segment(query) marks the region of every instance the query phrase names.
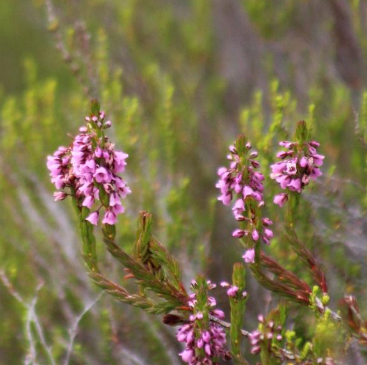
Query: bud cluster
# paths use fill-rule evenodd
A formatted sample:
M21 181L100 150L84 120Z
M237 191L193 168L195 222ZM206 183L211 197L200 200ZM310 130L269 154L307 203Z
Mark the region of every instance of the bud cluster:
M224 281L220 283L221 287L226 288L227 290L227 296L233 298L237 298L241 297L243 298L247 297L247 292L245 291L240 292L240 290L237 286L233 285L231 285L227 282Z
M188 304L193 314L190 315L189 322L179 328L176 335L178 341L184 343L185 347L184 351L179 354L184 362L190 365L217 365L220 359L229 359L229 353L225 350L226 336L224 329L220 325L209 320L209 315L213 316L220 319L224 318L224 312L216 308L216 301L214 297L207 297L205 305L198 299L199 294L194 293L189 296L189 300ZM209 290L215 288L217 285L207 282L207 287ZM197 281L192 281L192 288L195 292L197 288Z
M117 175L125 170L127 154L116 150L114 144L110 142L103 132L112 125L110 120L105 121L105 112L98 112L98 114L85 117L87 125L80 128L70 147L60 147L52 156L48 156L47 166L50 172L51 181L59 191L53 194L56 201L65 199L69 194L76 198L80 208L84 207L90 210L99 201L99 206L85 219L97 226L99 218L99 211L103 206L105 211L102 223L112 225L116 224L118 214L124 213L124 208L121 203L121 199L125 198L131 191L123 179Z
M277 153L277 158L282 160L272 165L271 166L272 172L270 177L278 182L282 189L294 192L300 193L305 186L309 184L310 179L316 180L322 173L319 168L323 164L324 156L317 153L317 149L320 145L317 141L303 142L297 142L283 141L278 144L286 149ZM288 193L282 193L274 196L274 203L282 207L288 199Z
M258 321L260 322L259 329L252 332L249 336L251 347L251 354L258 354L261 350L261 344L265 342L272 341L280 342L282 339L281 331L282 333L282 325L275 326L273 320L265 324L263 315L258 315Z

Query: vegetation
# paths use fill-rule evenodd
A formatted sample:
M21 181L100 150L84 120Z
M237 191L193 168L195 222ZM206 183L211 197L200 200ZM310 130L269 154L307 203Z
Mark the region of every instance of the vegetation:
M142 241L153 245L153 267L157 260L168 269L149 275L151 292L163 274L169 276L175 291L196 292L201 310L205 312L209 287L204 277L219 286L209 291L226 315L225 319L205 318L227 331L228 362L274 364L290 363L323 364L366 364L366 294L364 279L366 272L366 200L367 92L363 63L367 55L366 30L367 5L359 0L311 0L274 2L267 0L189 0L185 2L164 0L78 1L35 0L31 2L1 1L0 44L2 50L0 84L0 189L3 205L0 217L0 364L180 364L181 344L176 339L177 327L188 316L174 312L171 301L154 308L148 295L138 308L119 302L91 282L83 261L77 214L70 202L54 203L45 160L61 145L69 145L90 112L90 100L97 98L113 124L106 132L117 148L129 154L125 178L132 192L124 201L125 213L118 218L115 240L108 240L108 233L95 229L97 264L106 277L91 276L109 294L111 281L132 293L136 288L131 275L145 288L147 278L134 271L129 257L136 258ZM238 227L230 209L217 201L217 168L226 165L227 148L243 134L256 150L264 178L264 215L273 221L274 236L269 247L262 244L256 260L264 264L271 280L293 273L309 292L300 302L271 289L241 256L245 253L231 233ZM307 186L297 204L294 226L289 228L290 211L271 202L282 190L269 176L281 141L292 140L299 120L307 121L309 138L320 143L319 152L325 156L321 177ZM232 282L244 297L229 297L219 282ZM313 269L307 270L307 256L325 277L327 291ZM154 240L143 241L147 218ZM124 252L113 260L114 244ZM177 266L181 266L181 277L175 276ZM117 260L130 270L123 272ZM198 284L190 289L191 279ZM136 219L140 215L137 234Z

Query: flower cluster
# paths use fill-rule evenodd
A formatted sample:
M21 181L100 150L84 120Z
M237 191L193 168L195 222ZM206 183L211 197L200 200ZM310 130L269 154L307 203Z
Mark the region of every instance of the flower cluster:
M235 219L241 224L241 228L236 230L232 233L233 237L240 238L250 236L255 243L261 239L265 244L269 244L274 232L268 227L272 225L272 221L268 218L259 219L258 209L264 206L263 195L264 187L262 182L264 181L264 175L256 170L261 166L256 159L258 155L257 151L249 152L252 148L251 143L244 140L244 136L239 136L234 145L230 146L230 154L226 157L231 161L229 168L222 167L217 171L220 179L215 186L220 189L221 194L218 200L222 201L224 205L229 205L235 197L236 200L232 209ZM255 252L254 248L250 248L243 256L245 262L253 263L255 259Z
M179 354L184 362L190 365L219 365L219 359L229 359L229 353L225 350L226 338L225 332L221 326L216 323L209 320L208 314L220 319L225 317L223 311L215 308L216 302L215 297L208 297L206 306L208 311L202 309L198 304L197 295L194 293L190 295L188 304L193 313L189 318L189 323L185 324L178 329L176 337L179 342L185 343L185 350ZM208 283L209 289L214 288L215 284ZM195 280L192 286L196 285Z
M243 298L247 297L247 293L248 292L244 291L241 293L238 287L234 285L231 285L227 282L224 281L220 283L221 287L226 288L228 288L226 294L227 292L228 297L234 298L238 298L240 296Z
M218 173L220 179L216 185L216 187L220 189L221 194L218 200L222 201L224 205L230 205L234 195L238 196L233 209L234 215L237 220L241 220L241 213L245 211L244 200L248 197L252 197L261 204L263 204L263 192L264 188L262 182L264 179L264 175L255 170L260 166L259 162L255 159L258 155L256 151L249 154L245 160L239 156L239 154L235 146L229 146L230 153L226 158L231 161L230 168L223 167L219 168ZM245 146L248 151L252 148L249 142Z
M320 167L323 164L324 156L317 153L317 149L320 145L318 142L314 141L300 143L298 142L283 141L278 144L286 149L277 153L277 158L282 160L272 165L271 164L272 174L269 176L277 181L282 189L300 193L305 186L309 184L310 179L316 180L321 174ZM288 193L282 193L274 196L274 203L282 207L288 199Z
M110 120L105 121L105 112L98 112L98 114L85 117L87 125L80 128L70 147L60 147L52 156L48 156L47 166L50 172L51 181L59 191L53 194L56 201L65 199L68 195L72 195L77 201L80 208L84 207L89 210L99 202L99 206L85 218L93 225L98 225L99 211L103 206L105 211L102 223L112 225L117 223L117 215L125 212L121 202L131 191L122 178L117 175L125 170L127 154L120 151L115 150L114 144L110 142L103 132L112 125Z
M273 340L278 342L282 340L282 334L281 336L282 329L281 325L276 326L272 320L268 323L264 324L264 318L262 315L258 315L258 320L260 323L259 329L255 330L249 335L249 339L251 346L251 354L258 354L261 350L261 343L265 340L269 341L273 341Z

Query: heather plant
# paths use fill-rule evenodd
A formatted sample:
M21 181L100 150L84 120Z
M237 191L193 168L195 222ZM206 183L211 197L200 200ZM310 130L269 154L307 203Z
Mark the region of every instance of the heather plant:
M258 154L244 135L240 135L230 147L227 158L230 162L230 168L221 167L218 171L220 179L216 186L220 191L219 201L228 206L234 200L232 211L241 228L233 232L232 236L239 239L246 251L243 256L244 263L236 263L233 268L232 284L222 280L220 287L225 288L230 305L230 322L225 322L226 314L216 307L218 301L208 292L216 289L217 285L199 273L191 282L190 288L186 288L182 280L180 264L152 234L152 215L144 211L140 212L135 243L130 254L124 244L116 243L116 231L117 215L125 211L120 201L132 192L119 174L125 171L127 154L117 150L104 132L113 124L100 109L98 101L92 100L90 113L69 147L59 147L53 156L49 156L47 164L52 182L58 191L53 195L56 202L70 196L79 220L83 256L89 276L100 288L120 301L139 308L153 315L163 315L163 323L170 326L178 326L177 340L185 345L179 355L183 362L193 365L215 365L227 360L240 364L249 364L243 353L243 343L246 339L251 347L251 354L259 355L262 365L281 364L288 360L298 364L315 364L327 365L344 363L350 339L355 336L361 344L366 343L365 322L360 316L355 297L347 296L342 301L345 314L341 316L327 306L330 300L326 277L320 263L297 235L297 214L302 192L310 182L323 174L319 171L325 157L316 152L320 144L310 138L310 133L305 121L298 122L294 135L294 142L282 141L278 144L286 149L275 156L283 161L272 164L270 178L275 180L287 192L276 196L273 203L282 207L288 200L288 209L284 218L284 238L288 245L288 249L294 252L311 275L313 286L266 254L261 243L271 247L273 221L261 213L266 207L264 196L264 174L258 171L260 164L256 159ZM246 291L245 279L246 265L259 284L283 299L268 315L258 314L259 327L251 332L242 327L246 321L245 305L251 293ZM111 280L100 270L97 252L97 242L93 226L101 228L105 248L123 267L126 273L125 279L136 283L132 291ZM291 304L308 307L314 318L309 340L303 344L295 331L287 330L288 309ZM101 208L105 213L100 224L99 216Z
M160 0L85 1L34 0L27 2L1 1L0 46L2 50L0 84L0 194L2 198L0 241L0 364L178 365L186 361L217 361L221 363L338 363L364 365L366 337L365 245L367 100L363 61L367 55L366 30L367 3L358 0L286 1L277 4L269 0L189 0L184 2ZM62 160L55 156L48 163L58 184L76 167L54 198L66 200L54 203L45 158L64 145ZM307 120L307 135L300 141L295 121ZM87 104L97 97L106 112L104 118ZM94 157L98 143L109 145L103 158ZM116 169L115 154L128 164ZM237 145L251 143L251 149L241 150ZM118 190L119 178L125 183L123 191ZM92 121L82 121L85 110ZM325 159L319 161L310 146ZM283 208L273 202L276 195ZM117 261L112 254L121 249ZM101 175L92 176L102 166ZM148 271L133 271L142 266ZM279 142L294 144L280 147ZM273 164L281 169L273 172Z

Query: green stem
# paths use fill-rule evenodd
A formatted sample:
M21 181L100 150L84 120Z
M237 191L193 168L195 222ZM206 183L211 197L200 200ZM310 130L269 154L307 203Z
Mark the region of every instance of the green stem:
M239 359L241 358L241 338L242 340L241 332L245 310L247 298L242 296L242 292L244 291L245 287L245 275L246 273L244 265L241 263L235 263L233 269L232 282L238 289L236 297L230 298L231 318L230 336L231 340L231 349L236 363L240 363Z
M286 215L286 219L287 225L288 225L292 228L296 227L295 226L296 221L297 217L297 213L300 199L300 194L296 192L289 192L288 195L289 196L287 206Z
M80 216L80 229L82 241L83 245L82 246L83 257L89 269L93 272L99 273L98 264L98 260L96 250L96 240L93 231L93 225L86 221L84 216L82 213Z

